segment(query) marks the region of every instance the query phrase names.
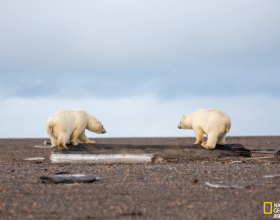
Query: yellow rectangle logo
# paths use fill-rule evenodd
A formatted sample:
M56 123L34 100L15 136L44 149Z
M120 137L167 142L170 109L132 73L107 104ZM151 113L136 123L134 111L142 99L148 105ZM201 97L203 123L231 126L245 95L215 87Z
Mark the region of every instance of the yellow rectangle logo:
M264 202L263 209L263 213L266 214L272 214L272 202ZM266 206L265 208L266 204L269 204L270 206L270 211L268 212L266 212Z

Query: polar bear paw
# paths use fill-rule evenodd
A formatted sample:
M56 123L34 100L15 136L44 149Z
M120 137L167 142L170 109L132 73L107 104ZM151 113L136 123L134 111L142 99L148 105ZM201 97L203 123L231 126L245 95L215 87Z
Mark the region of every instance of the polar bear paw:
M215 148L215 146L211 146L210 144L210 146L206 144L208 143L204 142L200 145L207 149L211 150Z
M202 144L202 140L198 140L193 144Z
M65 146L62 146L60 145L58 146L57 146L59 150L69 149Z
M71 145L76 146L78 145L78 142L76 141L72 142L71 141Z

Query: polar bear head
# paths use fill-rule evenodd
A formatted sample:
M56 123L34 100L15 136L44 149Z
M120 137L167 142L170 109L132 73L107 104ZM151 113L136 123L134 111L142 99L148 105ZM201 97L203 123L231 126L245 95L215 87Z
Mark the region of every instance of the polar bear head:
M106 130L104 128L102 123L98 120L97 120L95 124L95 131L93 132L100 134L105 134L106 132Z
M98 134L102 134L106 133L106 131L103 126L101 122L97 119L89 114L88 115L88 123L86 129L87 129Z
M192 129L192 115L190 114L186 115L185 114L182 118L178 127L180 129Z

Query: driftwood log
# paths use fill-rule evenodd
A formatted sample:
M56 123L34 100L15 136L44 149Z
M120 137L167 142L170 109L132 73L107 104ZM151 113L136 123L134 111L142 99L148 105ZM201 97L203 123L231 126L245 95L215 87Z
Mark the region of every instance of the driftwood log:
M193 157L191 158L200 157L210 157L214 158L216 157L239 156L250 157L252 152L248 149L246 149L240 144L234 144L216 145L216 148L213 150L208 150L204 148L200 145L135 145L113 144L114 145L106 144L83 144L79 143L77 146L67 145L68 149L66 150L60 150L57 148L53 148L52 154L63 154L67 155L74 154L94 155L119 154L125 155L130 154L153 154L165 159L174 159L188 157Z

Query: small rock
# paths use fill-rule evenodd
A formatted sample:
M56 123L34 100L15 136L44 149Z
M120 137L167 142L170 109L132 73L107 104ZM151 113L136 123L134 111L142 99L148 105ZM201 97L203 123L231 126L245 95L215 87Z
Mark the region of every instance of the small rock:
M136 212L126 213L122 214L122 216L139 216L143 214L141 211L134 211Z
M196 179L192 180L191 182L195 184L196 183L199 181Z

